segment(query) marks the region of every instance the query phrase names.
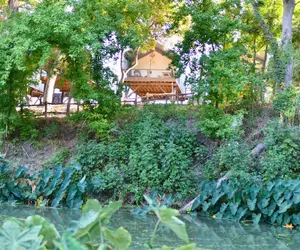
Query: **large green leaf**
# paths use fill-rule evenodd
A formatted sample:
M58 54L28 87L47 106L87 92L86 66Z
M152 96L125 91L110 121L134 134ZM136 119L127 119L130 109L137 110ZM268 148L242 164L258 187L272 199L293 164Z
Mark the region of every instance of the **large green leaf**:
M68 194L66 199L67 201L71 201L74 197L76 195L77 189L76 185L75 184L71 184L69 190L68 189Z
M60 241L55 241L54 243L57 249L60 250L86 250L87 248L79 243L77 240L68 234L65 233L61 239Z
M158 209L154 210L160 221L169 228L181 239L186 242L188 242L188 236L186 230L185 223L178 219L176 216L179 216L179 212L178 211L174 209L168 208L165 206L163 206Z
M87 185L86 178L86 176L84 176L78 183L78 185L77 185L80 192L83 193L84 193Z
M233 198L235 193L237 190L237 189L230 186L231 185L226 185L225 187L224 185L224 190L227 195L228 199L232 199Z
M26 230L21 230L20 226L14 221L6 221L3 225L0 234L1 249L6 250L12 250L29 249L34 250L39 249L42 245L42 236L39 236L40 231L42 228L42 226L34 226L30 228L24 229Z
M289 216L286 212L283 217L283 224L285 224L285 225L290 223L291 219L292 221L292 216Z
M260 221L262 214L261 213L257 214L253 213L252 216L252 220L253 224L258 224Z
M275 182L268 182L267 185L267 190L270 192L273 188L275 186Z
M119 228L115 231L110 230L105 228L104 231L103 230L105 236L108 240L116 249L120 249L121 250L126 249L130 246L131 242L131 236L128 231L122 227L120 228Z
M201 204L200 197L199 195L194 201L191 208L192 211L196 210Z
M281 225L283 221L283 214L279 214L276 219L277 224Z
M260 187L254 186L250 188L250 196L253 201L256 197L258 193L261 189Z
M276 200L275 200L277 205L280 206L281 206L282 202L283 204L284 198L285 197L282 197L280 198Z
M173 249L175 250L196 250L197 248L195 243L193 243L183 246L182 246L178 248Z
M207 211L211 203L209 202L207 202L205 201L202 206L202 209L205 213Z
M225 193L223 192L218 191L214 193L212 198L211 201L212 205L215 205Z
M247 203L248 207L250 210L251 211L255 210L256 205L257 201L256 197L254 200L247 199Z
M276 202L273 200L272 200L268 208L268 214L266 215L271 216L272 215L276 207Z
M264 198L261 202L261 207L264 208L268 206L269 204L270 198Z
M300 193L298 192L294 192L293 197L293 203L296 204L300 203Z
M118 210L119 210L123 203L123 201L122 200L118 201L112 202L107 205L101 209L100 215L99 218L103 223L104 225L108 223L112 215Z
M230 210L232 215L236 215L238 207L239 207L239 203L237 203L231 202L229 205Z
M236 217L239 222L245 215L248 210L248 208L247 207L243 208L244 207L239 207L238 212L237 210Z
M42 217L38 215L33 215L35 216L30 216L26 218L25 223L25 225L29 227L32 226L42 226L42 227L39 233L40 236L44 236L43 237L46 242L46 246L53 249L54 245L53 241L60 238L60 236L54 225L50 223L45 219Z
M296 214L293 214L292 219L292 223L295 225L300 225L300 213Z
M76 239L79 239L89 234L89 231L96 225L97 227L99 223L98 222L99 212L96 212L92 210L90 210L90 211L84 214L79 220L76 224L74 224L72 228L70 228L71 231Z
M278 213L280 214L284 213L292 206L293 202L291 201L286 201L282 203L279 208Z
M278 212L277 211L273 213L270 220L273 225L276 221L278 216Z
M90 211L90 210L94 210L96 212L101 212L99 211L103 208L102 207L100 203L97 199L89 199L83 207L82 211L83 213L84 214Z
M223 203L221 206L220 210L218 211L221 213L225 212L226 208L227 210L228 204Z

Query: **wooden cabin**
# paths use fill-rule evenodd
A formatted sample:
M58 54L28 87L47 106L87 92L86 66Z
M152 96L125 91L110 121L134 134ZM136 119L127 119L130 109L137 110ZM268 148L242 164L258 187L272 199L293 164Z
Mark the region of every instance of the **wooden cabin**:
M168 97L174 98L184 92L183 84L180 80L175 78L172 70L169 68L171 61L165 54L165 51L163 50L163 46L158 44L155 49L146 53L140 53L138 56L138 62L136 66L128 72L125 82L136 95L142 98L151 99L149 98L162 99Z

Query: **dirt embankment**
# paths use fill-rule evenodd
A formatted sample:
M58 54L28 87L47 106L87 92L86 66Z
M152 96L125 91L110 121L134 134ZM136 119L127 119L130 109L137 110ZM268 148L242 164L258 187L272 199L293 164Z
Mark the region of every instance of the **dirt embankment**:
M8 160L16 167L22 165L34 171L40 169L47 164L62 160L66 162L69 160L69 156L76 151L76 145L78 138L78 131L79 125L71 121L64 119L53 118L47 120L41 119L38 121L36 127L38 131L38 138L33 140L25 140L27 141L12 139L4 142L0 152L4 158Z

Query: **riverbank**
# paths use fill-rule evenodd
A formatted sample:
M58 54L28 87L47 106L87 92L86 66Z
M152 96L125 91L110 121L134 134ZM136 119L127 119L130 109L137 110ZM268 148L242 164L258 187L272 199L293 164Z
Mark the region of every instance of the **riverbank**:
M235 112L233 108L218 110L208 106L150 105L142 108L130 107L124 108L109 119L89 112L81 112L65 119L32 119L30 115L22 118L23 122L16 126L15 133L2 143L2 159L9 162L9 168L14 169L21 165L28 169L28 173L53 172L55 166L62 166L62 173L57 184L63 182L65 169L70 167L75 169L69 181L77 184L84 178L89 182L85 188L92 187L91 195L106 203L111 200L123 199L126 204L141 204L144 194L157 193L157 199L162 202L171 195L173 207L180 208L197 196L203 180L221 180L226 179L235 180L246 186L253 183L261 186L278 179L296 179L299 173L299 130L296 119L293 126L280 122L277 118L277 113L269 106L259 106ZM261 150L256 151L258 145L264 145Z

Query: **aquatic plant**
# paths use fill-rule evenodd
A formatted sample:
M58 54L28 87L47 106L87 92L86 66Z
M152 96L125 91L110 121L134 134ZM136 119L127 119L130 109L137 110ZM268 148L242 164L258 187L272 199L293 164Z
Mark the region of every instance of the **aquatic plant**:
M113 202L103 207L98 200L88 200L82 210L82 216L78 221L74 221L66 231L61 235L56 229L54 225L50 223L42 217L37 215L28 217L25 221L20 221L16 219L10 219L4 223L0 231L0 235L1 249L6 250L28 249L32 250L41 249L73 250L96 249L100 250L117 249L123 250L128 248L131 243L131 236L129 232L122 227L115 230L111 230L107 227L110 219L113 215L122 205L122 201ZM170 250L173 249L165 245L161 248L154 248L154 240L157 229L160 223L169 228L181 239L188 244L188 237L184 223L177 218L179 211L163 206L159 208L152 207L159 220L156 225L150 241L144 244L145 248L152 249ZM190 244L174 249L181 250L196 250L196 244ZM152 202L148 197L145 197L151 206Z
M300 224L300 180L278 180L275 182L270 182L265 186L253 185L241 188L241 185L236 181L223 181L219 187L215 181L210 182L206 181L202 183L201 190L198 196L193 203L192 207L192 211L199 211L200 213L218 218L230 219L239 221L244 220L250 220L256 224L263 221L273 224L287 224L291 223L296 226Z
M9 202L10 203L21 202L30 203L34 203L40 206L50 205L51 207L55 207L63 205L72 208L79 208L82 206L87 186L87 181L85 176L78 181L73 179L72 177L74 173L80 171L75 167L66 167L58 166L51 169L45 169L37 173L32 173L26 168L24 166L20 166L16 171L10 169L7 164L4 163L0 165L0 200Z

